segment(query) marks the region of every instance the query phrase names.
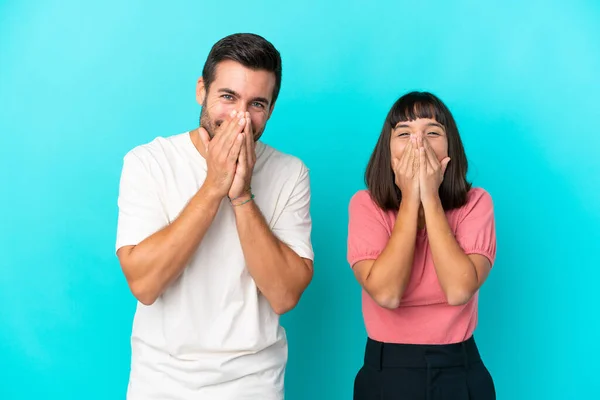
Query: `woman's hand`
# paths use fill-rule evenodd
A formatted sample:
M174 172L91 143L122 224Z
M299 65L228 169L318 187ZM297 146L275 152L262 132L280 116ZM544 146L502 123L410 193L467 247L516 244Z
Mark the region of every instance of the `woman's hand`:
M408 201L406 202L420 203L419 161L419 150L414 136L406 146L399 160L396 158L392 159L392 166L395 176L395 184L400 189L402 196L402 202Z
M444 178L444 176L447 166L450 161L450 157L445 157L440 163L434 151L431 147L427 139L419 138L417 143L418 147L419 161L419 169L420 199L423 204L439 198L439 188Z

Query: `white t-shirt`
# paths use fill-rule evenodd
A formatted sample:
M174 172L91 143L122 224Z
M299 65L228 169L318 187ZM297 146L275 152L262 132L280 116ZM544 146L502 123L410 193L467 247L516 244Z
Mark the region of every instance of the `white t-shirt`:
M138 303L133 325L131 341L132 355L128 395L129 400L178 399L237 399L282 400L287 350L286 335L268 301L259 291L246 267L231 203L225 198L204 238L180 277L169 286L153 305L148 306ZM135 245L173 221L204 182L207 171L206 161L197 150L187 132L166 138L159 138L131 150L124 158L118 202L119 208L116 248L128 245ZM275 236L304 258L314 259L311 242L310 191L308 170L298 158L282 153L259 141L256 145L256 163L251 184L256 203Z

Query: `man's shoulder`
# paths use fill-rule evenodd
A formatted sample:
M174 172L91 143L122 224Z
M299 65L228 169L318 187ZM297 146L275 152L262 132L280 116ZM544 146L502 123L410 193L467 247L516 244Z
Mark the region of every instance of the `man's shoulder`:
M125 160L132 159L136 159L144 163L154 162L164 160L174 150L182 147L182 143L188 132L171 135L172 136L159 136L148 142L136 146L127 152L124 157Z
M261 153L258 156L258 161L260 160L270 172L274 172L291 173L295 172L299 173L308 169L303 161L297 156L279 150L263 142L257 142L257 151Z

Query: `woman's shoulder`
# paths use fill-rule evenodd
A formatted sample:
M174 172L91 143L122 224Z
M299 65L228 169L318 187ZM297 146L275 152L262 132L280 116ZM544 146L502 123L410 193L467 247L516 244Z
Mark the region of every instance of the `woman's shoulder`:
M362 213L366 213L372 215L377 215L382 217L387 213L383 210L382 210L373 198L368 190L364 189L365 190L359 190L353 194L350 200L349 205L349 211L351 214Z
M472 207L482 202L486 204L492 205L492 197L488 191L481 187L472 187L467 194L467 201L464 207Z
M457 209L451 210L448 216L452 218L458 218L459 221L470 215L478 214L486 214L491 211L493 214L493 201L489 192L485 189L481 187L472 187L467 194L467 199L465 204Z
M351 197L350 201L350 205L357 204L362 204L373 205L375 204L368 190L364 189L363 190L359 190L354 193Z

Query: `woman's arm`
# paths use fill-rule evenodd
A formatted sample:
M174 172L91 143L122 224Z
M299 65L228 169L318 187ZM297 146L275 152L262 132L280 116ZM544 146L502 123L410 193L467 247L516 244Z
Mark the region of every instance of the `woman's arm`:
M417 227L418 211L418 205L408 204L401 205L392 234L384 249L377 259L358 261L353 268L357 280L374 301L382 307L390 309L398 308L402 297L410 279L413 262Z
M473 254L467 255L456 239L450 227L439 197L439 187L442 181L446 167L450 159L446 158L439 162L427 140L419 140L421 199L424 210L427 232L435 269L441 286L450 305L462 305L467 303L485 281L491 268L491 262L486 256L479 254ZM478 229L474 225L472 229Z

